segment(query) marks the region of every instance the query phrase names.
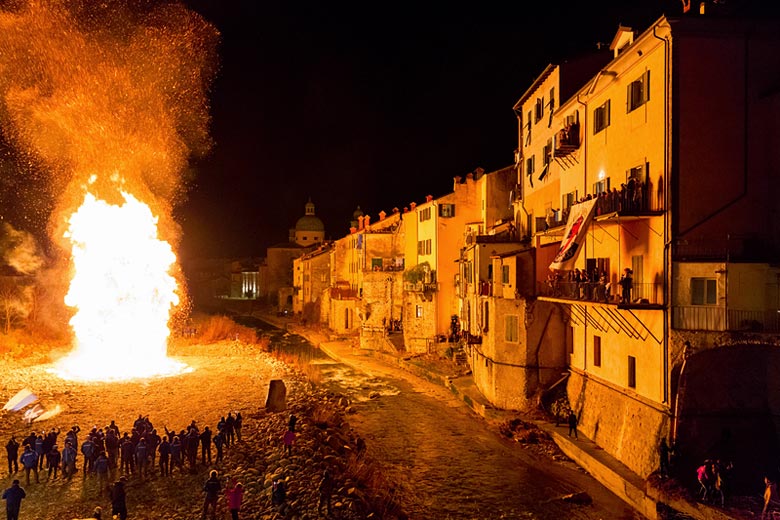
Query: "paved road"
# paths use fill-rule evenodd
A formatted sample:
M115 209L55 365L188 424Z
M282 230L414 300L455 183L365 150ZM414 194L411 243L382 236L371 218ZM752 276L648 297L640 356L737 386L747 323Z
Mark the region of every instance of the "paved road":
M322 370L328 380L336 383L354 400L357 413L350 418L351 425L367 439L368 452L373 458L382 462L387 477L398 484L400 502L412 519L583 519L622 520L643 518L574 464L557 462L536 454L501 436L482 419L444 389L372 360L366 360L371 376L330 360L319 360ZM561 496L585 490L593 499L592 505L580 505L562 501Z

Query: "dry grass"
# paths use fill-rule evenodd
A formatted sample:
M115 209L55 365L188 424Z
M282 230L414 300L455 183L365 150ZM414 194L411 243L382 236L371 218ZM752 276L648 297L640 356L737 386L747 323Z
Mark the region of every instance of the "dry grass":
M320 368L311 364L311 356L304 355L299 353L292 353L275 350L270 350L269 353L275 358L289 366L293 367L300 373L310 382L314 384L319 384L323 381L323 377Z
M343 476L348 480L354 482L359 490L358 494L365 499L376 518L389 519L404 519L408 517L402 511L396 499L404 493L404 489L411 489L410 482L390 481L384 474L380 465L372 460L357 454L353 454L348 457Z
M339 423L337 414L332 407L319 404L313 407L310 413L310 421L316 426L322 429L335 426Z
M25 330L11 330L8 334L0 334L0 355L7 360L11 360L15 362L20 362L24 365L33 364L41 364L50 362L52 358L52 352L64 346L52 340L48 341L32 335Z
M225 340L234 340L253 345L257 344L261 341L256 330L252 328L240 325L227 316L218 315L214 316L197 315L192 318L189 332L185 329L184 337L198 343L214 343Z

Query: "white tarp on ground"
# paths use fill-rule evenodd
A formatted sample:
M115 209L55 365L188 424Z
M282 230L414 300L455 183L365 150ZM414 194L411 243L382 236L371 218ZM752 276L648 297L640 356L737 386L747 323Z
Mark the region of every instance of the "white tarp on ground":
M15 395L4 405L3 410L19 411L23 408L37 401L38 397L26 388L21 390Z

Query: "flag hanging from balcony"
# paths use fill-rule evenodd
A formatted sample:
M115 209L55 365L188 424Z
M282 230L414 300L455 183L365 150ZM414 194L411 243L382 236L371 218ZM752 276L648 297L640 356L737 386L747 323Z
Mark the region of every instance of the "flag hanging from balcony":
M560 248L553 261L550 265L550 269L555 270L572 270L587 230L588 226L593 215L597 199L594 198L577 204L570 207L570 212Z

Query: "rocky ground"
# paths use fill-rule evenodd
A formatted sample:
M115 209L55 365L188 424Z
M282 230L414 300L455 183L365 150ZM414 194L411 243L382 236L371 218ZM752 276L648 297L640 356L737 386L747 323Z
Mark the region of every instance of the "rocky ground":
M166 478L155 474L144 480L130 475L127 487L129 519L189 520L200 517L203 499L202 485L211 469L219 470L221 479L237 478L246 487L241 519L269 519L282 518L271 506L270 491L273 479L285 479L293 518L317 518L318 484L324 469L329 469L338 482L332 500L333 518L358 519L377 517L396 518L404 516L388 497L380 472L370 459L356 456L356 436L346 419L351 408L347 399L314 385L294 369L253 345L224 341L217 344L179 347L173 354L194 369L191 373L160 379L105 384L65 382L47 372L45 366L18 366L4 362L0 368L0 396L8 399L24 386L36 393L47 408L60 404L64 410L54 418L27 427L16 412L2 412L0 439L4 444L12 434L21 438L34 431L59 427L64 431L77 423L83 430L115 421L125 432L139 414L147 415L156 428L182 429L194 419L201 427L208 425L212 428L229 411L241 411L244 418L243 440L227 449L224 461L218 465L199 465L196 474L178 473ZM44 471L39 482L27 485L22 474L17 474L27 492L20 517L40 520L88 517L97 505L110 512L108 493L98 488L95 478L78 473L69 482L60 478L49 481ZM264 407L270 379L283 379L287 388L288 410L277 413L266 413ZM292 456L283 454L282 439L290 414L298 416L298 435ZM221 497L219 518L228 517L226 506ZM3 466L0 471L9 486L12 478Z

